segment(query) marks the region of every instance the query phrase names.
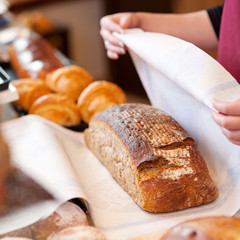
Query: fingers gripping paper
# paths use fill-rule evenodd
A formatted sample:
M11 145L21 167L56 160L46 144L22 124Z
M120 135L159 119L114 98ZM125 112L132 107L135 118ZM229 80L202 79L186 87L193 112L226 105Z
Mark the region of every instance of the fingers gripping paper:
M218 200L213 203L207 210L209 215L216 214L222 214L233 215L240 207L239 201L240 195L239 187L240 171L240 161L239 148L228 141L222 133L219 127L214 122L211 117L211 104L214 99L225 101L233 101L240 98L240 87L236 80L223 67L207 54L192 44L177 38L163 34L146 32L138 29L134 29L125 31L125 34L117 35L127 46L141 80L143 85L152 104L153 105L165 111L177 120L195 139L208 164L211 174L218 186L220 193Z

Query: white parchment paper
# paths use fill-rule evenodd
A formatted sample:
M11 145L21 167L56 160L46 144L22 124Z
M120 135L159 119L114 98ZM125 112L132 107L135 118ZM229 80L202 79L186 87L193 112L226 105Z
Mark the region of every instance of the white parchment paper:
M105 233L109 239L128 239L133 237L163 230L185 220L198 217L223 215L231 216L239 210L240 204L240 161L239 148L227 141L217 125L213 121L211 117L211 101L215 98L228 101L237 99L240 95L240 88L233 77L214 60L201 50L190 44L179 39L160 34L147 33L137 30L130 30L120 37L128 47L136 67L150 100L153 105L162 109L175 118L194 138L207 162L212 177L219 189L219 197L213 202L203 206L165 214L152 214L141 210L113 178L107 170L85 146L82 133L78 133L67 130L53 123L39 117L31 115L15 120L3 124L3 132L6 138L10 142L13 153L13 161L40 183L58 199L62 201L72 197L81 197L86 198L89 204L91 216L96 227ZM35 211L33 220L37 218L35 213L40 211ZM28 160L24 159L26 151ZM31 165L26 163L32 161Z

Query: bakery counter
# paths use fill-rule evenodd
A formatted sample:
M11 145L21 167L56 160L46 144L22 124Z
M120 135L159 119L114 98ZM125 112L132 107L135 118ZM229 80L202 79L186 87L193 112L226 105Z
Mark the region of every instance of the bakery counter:
M24 206L23 211L32 220L18 218L18 224L24 222L25 226L15 224L18 215L15 215L9 225L0 217L0 234L19 234L18 229L30 235L21 235L29 238L40 239L60 239L65 236L79 236L86 232L83 227L89 227L90 220L86 222L87 214L95 227L90 226L91 230L94 234L91 239L146 239L169 239L165 233L170 228L170 236L177 231L171 228L174 224L187 224L177 228L179 237L189 229L189 219L205 217L204 221L194 220L194 228L188 233L192 236L199 234L208 237L209 231L203 222L207 222L217 226L219 222L227 228L228 224L238 226L240 220L236 218L226 217L236 212L233 208L229 210L229 205L222 206L229 193L234 200L231 172L236 180L239 175L231 169L237 161L230 163L224 161L224 165L219 166L219 157L201 155L199 145L200 141L196 141L169 115L155 107L139 104L126 104L126 94L120 87L107 81L94 79L90 72L75 64L49 44L45 39L31 32L27 37L18 37L8 45L9 63L3 64L19 94L19 100L12 103L26 112L24 116L1 124L1 129L11 152L11 161L50 194L51 204L33 206L30 210ZM62 207L64 203L69 203L72 199L80 201L84 208L69 210L72 206ZM81 121L88 124L86 132L74 131L68 128L76 125ZM225 180L218 177L229 164ZM73 218L81 221L75 225ZM55 225L63 222L68 224ZM207 161L212 161L208 166ZM206 219L210 211L210 217Z

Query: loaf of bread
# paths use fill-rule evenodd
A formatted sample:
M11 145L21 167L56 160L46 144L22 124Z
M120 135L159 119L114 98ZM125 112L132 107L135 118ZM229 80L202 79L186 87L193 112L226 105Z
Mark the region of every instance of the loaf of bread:
M73 126L78 125L81 121L80 114L78 110L75 102L72 98L67 95L59 93L50 93L39 98L32 104L29 110L29 114L35 114L41 116L58 124L64 126Z
M30 38L19 38L14 41L11 45L9 45L8 51L11 63L13 67L19 78L37 78L44 79L48 73L60 67L64 67L60 60L56 56L56 52L52 45L44 39L39 37L32 37Z
M70 227L62 230L54 234L50 235L47 239L48 240L71 240L76 239L81 240L107 240L103 233L98 230L97 228L90 226L76 226L74 227Z
M58 93L62 93L67 94L74 99L77 100L79 96L85 87L87 87L94 80L92 76L84 69L80 67L75 65L70 65L72 66L66 66L58 69L47 75L46 82L46 83L51 90Z
M85 130L84 134L86 145L107 168L113 176L122 187L142 209L151 212L169 212L201 205L206 204L214 200L218 195L218 191L216 186L211 178L205 161L194 143L194 141L182 127L172 118L162 111L148 105L142 104L119 104L106 109L93 117L89 124L89 128Z
M120 87L113 83L105 81L95 81L87 86L82 92L79 97L77 104L77 106L80 112L82 120L87 123L88 123L93 116L105 109L113 105L117 104L126 103L126 96L122 89Z
M35 100L44 95L51 93L51 91L47 86L43 80L39 79L19 79L11 82L15 86L17 90L19 95L19 99L13 103L15 105L20 107L27 112L29 112L28 111Z
M46 240L48 236L56 233L66 228L78 226L88 226L87 218L85 214L80 207L73 203L69 202L65 202L56 209L49 217L41 219L34 223L30 225L20 229L1 235L0 234L0 239L9 237L16 238L32 238L35 240Z
M232 217L226 217L220 216L222 217L208 217L195 219L186 221L175 226L169 229L160 240L240 240L240 219Z

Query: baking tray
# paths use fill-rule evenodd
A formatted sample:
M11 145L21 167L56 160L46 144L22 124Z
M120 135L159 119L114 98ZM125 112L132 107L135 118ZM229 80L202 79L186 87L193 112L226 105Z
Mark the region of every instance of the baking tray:
M2 91L8 89L9 83L11 79L10 77L4 69L0 66L0 91Z
M13 69L10 63L3 63L1 65L4 70L5 74L9 76L9 81L11 80L13 81L19 78L15 71ZM73 126L69 127L65 127L71 130L79 132L83 132L87 127L88 129L88 124L82 121L80 124ZM62 54L61 52L57 51L56 53L59 60L66 66L72 65L75 63L69 59ZM18 107L12 104L13 109L17 112L19 116L22 116L27 115L27 112L25 111L20 107Z

